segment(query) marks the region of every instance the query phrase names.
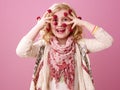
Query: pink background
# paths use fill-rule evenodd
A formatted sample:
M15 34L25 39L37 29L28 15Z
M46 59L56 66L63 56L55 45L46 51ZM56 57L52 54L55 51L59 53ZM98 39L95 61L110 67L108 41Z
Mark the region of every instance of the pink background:
M82 16L84 20L86 20L95 24L101 26L109 33L113 36L114 40L113 46L110 48L100 52L90 54L91 61L96 90L120 90L120 69L119 71L120 65L120 14L120 0L68 0L0 0L0 44L1 42L0 49L0 90L29 90L30 80L31 82L31 77L33 72L34 60L30 59L25 59L21 58L16 55L15 50L20 39L34 26L36 22L36 17L39 15L43 16L42 15L53 3L60 2L66 2L68 3L76 10L77 14Z

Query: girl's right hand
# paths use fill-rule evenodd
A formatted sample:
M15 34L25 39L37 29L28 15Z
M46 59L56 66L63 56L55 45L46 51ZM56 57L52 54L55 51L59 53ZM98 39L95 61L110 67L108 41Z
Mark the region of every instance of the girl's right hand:
M53 17L44 17L44 15L41 19L39 18L37 22L37 24L41 30L42 29L48 24L46 23L50 23L52 18Z

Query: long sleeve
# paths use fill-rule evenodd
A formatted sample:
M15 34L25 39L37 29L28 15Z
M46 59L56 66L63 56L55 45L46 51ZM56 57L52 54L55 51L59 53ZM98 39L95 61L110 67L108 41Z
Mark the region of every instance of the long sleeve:
M40 47L40 46L44 44L44 41L42 40L35 42L35 43L30 39L24 36L19 43L16 49L16 54L21 57L36 57L38 54Z
M81 39L81 41L85 42L87 48L89 52L97 52L105 49L111 46L113 41L113 39L110 34L109 34L104 30L102 30L104 29L99 27L97 31L93 34L94 38L90 39Z

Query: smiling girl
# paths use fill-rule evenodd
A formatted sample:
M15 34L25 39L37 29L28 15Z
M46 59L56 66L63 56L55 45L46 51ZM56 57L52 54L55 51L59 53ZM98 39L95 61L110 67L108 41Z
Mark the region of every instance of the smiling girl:
M55 4L50 7L45 13L41 19L39 17L37 24L22 38L17 47L16 52L18 56L23 57L32 57L37 58L36 67L35 65L35 70L31 84L30 90L95 90L91 73L90 62L88 57L88 53L100 51L105 49L111 46L113 41L112 37L102 28L92 24L80 18L78 18L74 10L68 5L64 3L58 3L60 4ZM94 36L94 38L88 39L82 37L83 26L84 27ZM43 38L35 42L35 40L38 35L40 31L44 31Z

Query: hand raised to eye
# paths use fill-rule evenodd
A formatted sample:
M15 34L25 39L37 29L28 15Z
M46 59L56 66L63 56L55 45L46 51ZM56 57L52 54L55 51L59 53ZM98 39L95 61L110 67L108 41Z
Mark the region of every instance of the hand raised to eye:
M73 30L74 28L74 27L78 25L79 26L83 26L83 20L80 19L82 18L79 18L73 14L73 12L70 13L72 14L67 16L72 20L69 22L65 24L73 24L72 27Z
M45 28L43 27L47 25L47 23L51 23L51 21L52 17L41 17L43 18L37 17L37 24L42 28L40 29Z

